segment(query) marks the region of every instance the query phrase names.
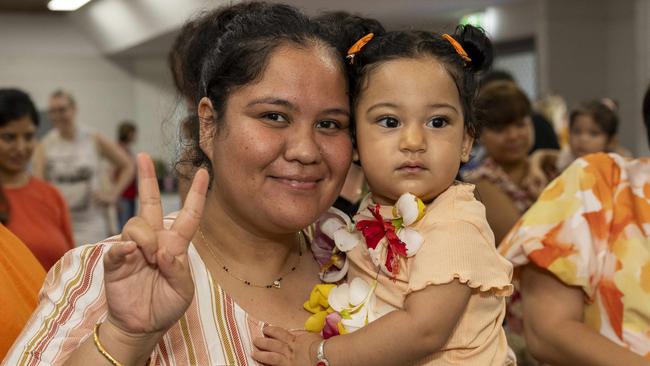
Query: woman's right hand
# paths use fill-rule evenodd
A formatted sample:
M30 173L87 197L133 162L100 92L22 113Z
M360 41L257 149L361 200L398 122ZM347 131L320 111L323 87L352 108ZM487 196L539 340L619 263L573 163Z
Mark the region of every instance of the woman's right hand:
M204 168L197 171L182 209L171 227L167 229L163 225L163 218L160 194L152 161L148 155L140 154L137 159L138 166L139 214L128 221L122 232L122 242L114 245L104 256L104 273L105 291L108 310L107 322L135 339L159 336L171 327L183 315L193 299L194 285L191 275L188 254L188 246L198 228L203 210L209 177Z

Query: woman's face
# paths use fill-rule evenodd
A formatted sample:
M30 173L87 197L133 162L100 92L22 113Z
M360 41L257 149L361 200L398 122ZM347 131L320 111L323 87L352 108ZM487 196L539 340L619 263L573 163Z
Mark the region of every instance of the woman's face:
M332 205L341 188L351 160L352 146L349 131L350 117L346 81L340 65L329 50L318 46L298 48L287 44L274 51L260 80L237 89L229 95L218 127L213 123L203 123L201 130L201 149L211 158L214 175L212 194L227 213L235 220L253 225L268 233L291 232L308 226ZM210 120L212 109L210 101L204 97L199 106L199 115Z
M575 157L581 157L590 153L603 152L607 151L609 146L610 140L609 136L598 126L591 115L585 114L579 114L574 119L569 132L569 141L571 150Z
M36 127L30 116L25 116L21 118L10 122L0 128L0 172L11 175L24 172L31 158L36 142L35 137Z
M481 140L486 150L487 154L498 164L512 164L521 162L526 160L534 141L534 133L531 118L527 116L508 124L504 128L494 129L485 128L481 134Z

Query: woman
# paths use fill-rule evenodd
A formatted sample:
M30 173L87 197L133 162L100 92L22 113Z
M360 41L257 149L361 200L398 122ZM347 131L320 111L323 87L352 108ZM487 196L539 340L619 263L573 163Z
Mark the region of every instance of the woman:
M598 153L579 158L548 186L539 199L522 218L508 235L499 248L500 252L520 269L520 287L526 335L530 350L538 360L555 365L591 365L602 366L650 364L650 299L648 287L650 280L650 236L647 230L650 211L647 187L650 176L650 162L649 158L627 159L612 153L608 154ZM650 88L648 88L643 103L643 116L650 143Z
M302 307L306 295L319 281L319 266L307 250L303 230L332 205L343 183L351 158L352 145L348 129L349 109L342 55L324 38L316 24L290 6L249 2L225 7L208 14L215 39L202 44L210 49L201 71L202 99L198 100L199 132L192 155L205 169L198 169L180 214L162 219L160 198L150 160L142 155L138 162L140 214L128 222L120 240L116 239L74 250L62 260L61 271L50 272L42 302L8 357L9 364L24 361L73 364L99 364L111 357L123 364L163 363L168 364L252 364L252 337L259 335L264 324L270 323L289 328L302 328L306 315ZM63 288L69 288L68 296L60 294Z
M102 206L111 205L117 203L119 196L131 181L134 173L134 167L127 154L116 144L100 134L96 133L85 127L77 125L76 120L77 109L75 100L69 92L57 90L50 97L48 114L55 128L45 136L35 152L33 168L35 176L49 181L61 191L70 209L76 246L95 242L107 236L111 231ZM103 192L99 190L100 172L100 158L108 159L119 173L111 191Z
M0 89L0 181L7 201L5 207L3 221L7 227L11 231L27 245L47 271L67 252L74 247L74 243L67 206L58 190L48 183L32 176L27 170L36 142L35 134L39 121L36 109L29 95L19 89Z
M487 218L495 236L495 242L499 243L518 218L524 213L536 198L526 188L525 182L529 174L528 154L533 144L534 138L531 117L531 105L525 94L514 83L506 81L496 81L488 84L482 88L476 101L477 118L485 124L480 140L486 151L486 157L479 167L466 175L465 179L475 184L481 200L486 207Z
M135 176L120 195L117 205L117 209L119 230L122 230L128 220L135 215L137 188L137 184ZM118 127L118 141L119 145L128 156L135 161L135 156L132 149L137 139L137 127L132 121L122 121ZM119 178L119 170L117 175Z
M30 252L29 248L7 229L4 225L0 224L0 306L2 310L0 314L0 353L0 359L4 359L13 342L18 336L29 319L37 304L39 291L45 277L45 271L34 255Z

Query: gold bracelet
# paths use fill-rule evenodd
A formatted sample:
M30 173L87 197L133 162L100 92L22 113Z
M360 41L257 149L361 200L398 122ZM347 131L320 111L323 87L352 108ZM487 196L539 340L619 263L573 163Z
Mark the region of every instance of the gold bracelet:
M100 344L99 337L99 328L102 323L100 322L95 325L93 334L94 340L94 342L99 352L114 366L122 366L124 365L119 362L111 355L106 351L101 343Z

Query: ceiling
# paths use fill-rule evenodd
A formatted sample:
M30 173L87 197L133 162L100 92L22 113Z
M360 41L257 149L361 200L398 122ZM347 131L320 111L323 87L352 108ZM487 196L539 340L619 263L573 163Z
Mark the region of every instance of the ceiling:
M45 12L49 11L47 8L47 4L49 0L0 0L0 12Z

